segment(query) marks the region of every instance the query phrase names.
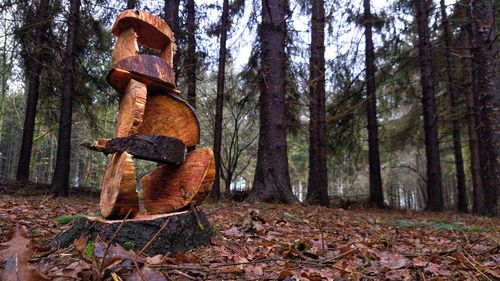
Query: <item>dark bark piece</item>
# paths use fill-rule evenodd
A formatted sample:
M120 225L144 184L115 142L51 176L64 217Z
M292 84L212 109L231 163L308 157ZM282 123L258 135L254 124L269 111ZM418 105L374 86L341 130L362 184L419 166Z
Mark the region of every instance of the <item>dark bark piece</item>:
M100 201L100 207L101 215L107 219L124 218L129 211L130 213L129 217L132 217L139 212L139 200L136 188L137 184L134 163L130 154L126 152L118 152L113 154L109 162L103 177L101 188Z
M126 137L132 135L137 134L138 128L142 122L144 113L147 95L147 90L146 85L137 81L132 79L130 80L126 89L121 99L118 115L115 136L118 137Z
M64 65L62 69L63 83L63 91L61 101L61 106L59 120L59 129L56 162L54 172L54 176L52 182L51 193L56 195L69 196L69 182L71 159L71 145L72 123L73 102L74 82L76 73L75 64L77 55L76 54L77 49L76 42L79 30L80 22L80 0L70 0L70 14L68 18L68 27L65 50Z
M145 111L142 123L138 130L138 135L159 135L176 138L180 140L188 147L196 145L200 142L200 129L198 119L193 109L183 100L174 95L166 94L153 95L150 90L146 103Z
M144 195L144 207L150 213L154 214L171 212L179 210L187 206L191 203L195 205L202 202L210 190L214 176L213 161L213 152L209 149L199 149L191 152L186 155L186 159L180 166L172 165L163 165L158 167L149 174L143 177L142 180Z
M47 39L46 33L51 23L48 19L49 9L50 8L48 0L44 0L39 3L34 20L38 21L35 36L35 46L33 50L29 52L31 57L29 66L29 82L23 130L22 140L16 175L16 179L21 182L27 182L29 178L30 166L33 141L37 108L40 82L40 74L42 69L43 55L41 46L44 44ZM23 42L23 44L27 44L29 42Z
M171 88L175 88L175 80L173 71L166 61L157 56L140 54L140 55L131 56L121 60L115 64L108 74L107 79L108 83L121 94L125 91L128 84L131 78L147 85L148 90L161 89L165 89L169 92Z
M135 9L136 7L136 0L127 0L127 9Z
M260 85L261 90L259 98L260 124L257 160L253 187L248 198L249 201L257 201L289 203L298 201L293 194L291 188L288 167L286 132L285 76L286 60L285 48L286 44L286 20L288 8L288 1L284 0L262 0L262 22L260 28L261 56Z
M460 121L457 112L459 101L459 95L456 83L456 75L455 71L456 67L451 48L451 39L449 23L446 8L445 1L441 0L440 3L441 16L443 29L443 39L446 51L448 82L448 88L450 100L450 110L453 117L452 124L453 147L455 162L456 180L458 196L458 202L457 206L460 211L464 212L468 212L468 204L466 187L465 182L465 176L462 152L460 126Z
M93 143L82 143L81 145L91 150L102 152L106 154L111 154L117 152L126 152L130 154L135 158L152 161L164 164L177 164L184 161L186 146L179 140L174 138L162 136L149 136L137 135L135 136L119 138L114 138L107 140L99 140Z
M54 249L61 248L66 248L72 245L73 241L83 236L89 239L95 239L97 235L104 241L110 241L114 233L116 232L113 242L123 245L132 243L132 248L136 253L141 250L160 229L168 219L168 224L144 252L147 255L151 256L161 254L172 256L180 252L185 252L195 248L209 244L215 232L203 211L198 211L198 221L192 212L188 211L175 213L158 215L139 215L132 219L125 221L118 232L116 231L122 220L104 220L101 218L89 217L80 219L73 224L71 228L61 234L44 246ZM199 223L203 226L203 230L199 227Z
M418 35L418 39L419 61L421 73L422 102L424 125L424 133L426 153L427 173L427 186L428 200L426 210L433 211L442 211L444 206L442 190L440 158L438 132L438 118L436 108L436 102L434 88L432 78L433 67L432 60L432 51L431 47L428 23L429 19L428 13L430 10L430 1L424 0L418 0L416 4L417 15L416 15Z
M138 35L138 43L146 47L161 51L169 44L173 44L174 41L172 32L170 28L162 19L142 10L131 9L123 12L118 16L112 28L112 32L115 36L119 36L123 31L132 27Z
M217 200L220 199L220 181L221 159L222 130L224 95L225 74L226 54L226 47L227 35L229 27L229 0L223 0L223 6L221 20L219 53L218 66L217 83L216 104L214 126L214 146L215 168L215 179L211 194L211 197ZM227 192L230 186L226 186Z
M375 59L374 46L372 36L372 15L370 9L370 0L364 0L364 21L366 46L365 51L366 79L366 92L367 100L366 107L369 155L369 168L370 190L370 201L378 207L383 209L384 205L384 200L382 184L379 147L377 113L375 72Z
M312 1L311 25L311 52L309 63L310 74L309 81L309 109L310 113L309 130L309 161L308 184L306 202L310 204L320 204L324 206L329 206L326 150L327 142L326 138L327 134L325 110L325 46L324 42L325 38L325 9L323 0Z

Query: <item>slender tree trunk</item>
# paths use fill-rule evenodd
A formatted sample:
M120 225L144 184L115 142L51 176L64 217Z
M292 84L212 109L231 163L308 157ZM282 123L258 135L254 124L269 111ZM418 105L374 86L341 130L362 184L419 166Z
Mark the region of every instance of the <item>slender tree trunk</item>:
M367 101L366 105L367 125L368 134L369 156L369 167L370 189L370 201L378 207L383 208L384 204L379 151L378 126L376 103L375 64L374 44L372 38L372 17L370 9L370 0L364 0L364 15L365 37L366 44L365 53L366 75L366 89Z
M137 1L135 0L127 0L127 9L135 9L136 7Z
M211 193L211 197L218 200L220 197L220 181L221 159L221 145L222 131L223 109L225 74L226 52L226 43L229 24L229 0L223 0L223 7L221 20L220 33L219 61L218 70L217 83L216 106L214 128L214 151L216 175L213 187ZM226 185L226 191L229 191L229 186Z
M289 12L287 0L262 0L262 20L260 28L261 57L260 82L261 93L259 98L260 106L260 129L256 168L253 187L248 198L249 201L257 201L291 203L297 200L293 194L291 188L288 168L286 134L285 74L286 60L285 48L286 42L286 17Z
M47 41L46 34L47 30L50 25L48 21L49 0L41 0L37 9L35 20L38 25L35 31L35 46L28 56L32 56L28 65L29 67L29 82L25 116L23 128L23 133L20 153L17 170L16 179L21 182L26 183L29 178L30 166L32 149L36 115L38 101L40 80L40 74L42 69L43 51L43 44ZM46 23L40 24L43 21L47 21Z
M443 34L443 38L446 54L448 72L448 88L450 100L450 110L453 117L452 120L452 126L453 146L455 162L456 178L456 184L458 195L458 202L457 206L460 211L464 212L468 212L468 205L465 181L465 176L462 152L460 127L460 123L457 110L458 106L459 95L457 87L457 82L455 70L456 66L455 62L452 56L450 32L449 24L444 0L440 0L440 7L442 20Z
M475 76L473 80L473 94L479 98L480 127L478 127L480 140L479 145L479 155L481 163L483 188L484 194L485 212L489 215L496 215L497 194L496 190L500 184L500 171L499 167L500 145L500 96L495 91L496 69L497 57L496 59L497 48L495 26L495 20L492 0L479 0L475 1L471 1L472 7L472 30L473 46L472 50Z
M70 13L68 17L68 27L64 57L63 76L63 91L62 95L59 128L56 162L52 184L51 193L56 195L67 196L69 193L69 182L70 169L72 114L72 106L74 87L74 81L76 73L75 65L76 55L76 43L80 22L80 0L70 0Z
M433 211L442 211L444 208L441 178L441 171L439 147L438 132L438 118L436 110L436 102L432 77L433 68L432 61L432 50L430 40L428 25L428 16L430 8L430 0L416 0L417 15L418 37L419 60L421 72L422 101L424 125L424 129L427 167L427 184L428 198L426 210Z
M189 103L192 107L196 108L196 76L197 64L196 43L196 39L195 34L196 30L195 9L195 5L194 0L186 0L187 20L187 51L186 55L187 81L187 99Z
M309 83L309 108L310 112L309 131L309 165L308 186L306 200L309 204L320 204L324 206L329 206L328 193L328 184L326 154L326 132L325 109L325 47L324 43L325 35L324 31L325 27L325 12L323 0L312 0L311 29L311 51L309 65L310 76Z
M178 38L180 38L179 17L179 10L180 0L164 0L164 11L165 19L166 23L170 26L173 32L176 39L177 45L179 42ZM178 80L180 61L179 63L180 57L180 51L175 51L173 59L173 67L175 74L176 85Z

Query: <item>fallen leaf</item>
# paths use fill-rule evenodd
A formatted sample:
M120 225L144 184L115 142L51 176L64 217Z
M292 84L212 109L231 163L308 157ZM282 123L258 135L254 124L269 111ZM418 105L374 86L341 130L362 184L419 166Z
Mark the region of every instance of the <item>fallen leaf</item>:
M160 272L145 266L140 269L141 273L145 280L152 281L167 281L166 277ZM136 269L126 280L129 281L143 281L143 279Z
M380 262L381 266L394 270L402 268L409 265L410 261L409 259L399 254L392 253L387 251L386 251L379 253Z

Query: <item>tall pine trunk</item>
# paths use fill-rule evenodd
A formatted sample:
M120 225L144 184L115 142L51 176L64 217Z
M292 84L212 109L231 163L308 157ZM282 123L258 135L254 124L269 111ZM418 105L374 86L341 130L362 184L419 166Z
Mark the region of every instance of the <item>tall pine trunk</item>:
M29 62L28 64L29 82L27 99L21 147L18 163L16 179L21 182L26 183L29 178L30 166L36 115L39 94L40 78L42 67L43 54L42 53L43 47L42 45L46 43L47 38L46 35L49 25L48 17L49 5L49 0L41 0L37 9L34 20L36 24L35 35L35 47L27 54ZM41 22L46 21L45 24Z
M176 39L176 43L178 44L180 35L179 20L179 10L180 0L164 0L164 16L166 22L172 30ZM175 80L177 84L179 74L180 58L180 51L175 51L173 58L173 67L175 75Z
M262 0L261 6L262 12L262 20L259 33L261 46L260 75L260 95L259 99L260 119L259 141L256 168L253 187L247 200L256 201L291 203L297 200L294 196L291 189L288 167L286 133L285 75L286 61L285 49L287 32L286 19L289 12L287 0Z
M309 65L310 76L309 81L309 108L310 112L309 131L309 165L308 186L306 200L309 204L320 204L324 206L329 206L328 191L328 184L326 154L326 132L325 109L325 46L324 42L325 38L325 12L323 0L312 0L311 29L311 51Z
M440 0L440 7L442 20L443 34L443 40L445 48L447 63L448 84L448 88L450 100L450 109L452 117L452 127L453 147L455 162L456 180L456 184L458 195L458 202L457 206L460 211L464 212L468 212L468 205L465 181L465 176L462 152L460 127L460 123L457 110L458 106L459 95L457 87L457 82L455 70L456 66L455 62L452 56L450 32L449 24L446 9L445 0Z
M195 34L196 30L195 9L195 5L194 0L186 0L187 20L186 24L187 26L187 43L186 64L187 88L187 99L190 105L195 108L196 106L196 76L197 64L196 43L196 39Z
M436 110L436 102L432 77L433 73L432 56L432 50L429 33L428 22L430 7L430 0L416 0L418 39L419 61L421 72L422 104L423 109L424 129L426 156L427 178L427 188L428 198L426 210L431 211L442 211L444 207L441 178L441 171L439 147L438 132L438 118Z
M64 55L63 78L63 87L61 105L59 125L58 143L55 170L51 189L51 193L57 195L65 196L69 195L70 175L71 137L72 121L72 106L74 87L74 81L76 73L75 65L76 57L76 40L80 23L80 0L70 0L70 9L68 19L68 29L66 39L66 43Z
M365 48L366 86L366 94L367 98L366 105L369 157L370 200L370 202L380 208L384 208L384 199L383 194L380 161L378 131L377 108L376 102L375 61L374 46L372 36L372 17L370 9L370 0L364 0L364 16L365 38L366 47Z
M498 95L495 91L496 73L496 56L497 48L495 26L495 21L493 5L491 0L478 0L476 1L471 1L471 16L473 45L472 49L474 68L473 88L474 94L479 100L480 126L478 127L479 143L479 155L481 163L482 177L484 196L485 213L489 215L496 215L497 193L497 189L500 184L499 158L500 154L500 99Z
M136 7L136 0L127 0L127 9L135 9Z
M214 129L214 151L216 175L211 193L211 197L215 199L220 199L220 183L221 161L221 146L222 130L223 110L224 94L225 74L226 52L226 43L229 25L229 0L223 0L223 7L221 20L220 33L219 62L218 69L217 84L216 103ZM230 186L226 185L226 192L229 192Z

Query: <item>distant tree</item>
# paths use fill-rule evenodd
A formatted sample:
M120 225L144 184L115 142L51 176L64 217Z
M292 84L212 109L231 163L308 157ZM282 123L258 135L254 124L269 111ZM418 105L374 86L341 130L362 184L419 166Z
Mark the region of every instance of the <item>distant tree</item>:
M61 74L63 77L63 87L59 120L59 128L56 164L51 189L51 193L56 195L69 196L69 187L70 183L69 178L70 173L71 139L73 104L74 89L76 69L75 67L76 55L76 43L80 25L80 0L70 0L70 8L68 18L68 30L66 36L66 42L64 54L64 63Z
M481 165L485 213L489 215L496 215L497 191L500 181L499 156L500 158L500 100L498 97L498 92L495 92L497 55L498 54L497 43L498 37L495 31L495 17L492 0L476 0L471 2L472 43L473 65L474 70L473 85L474 96L478 97L480 118L478 127L479 145L479 154Z
M370 187L370 202L371 202L380 208L384 208L384 201L382 185L380 161L377 113L376 87L375 82L375 61L374 46L372 36L372 15L370 9L370 0L364 0L364 16L365 38L365 51L366 85L366 95L367 99L366 104L367 128L368 134L369 173Z
M50 4L50 0L40 0L40 1L34 14L28 13L25 22L25 26L18 31L23 47L23 55L27 67L28 83L28 88L25 119L24 118L23 134L17 170L16 179L21 182L27 182L29 177L31 157L35 127L35 120L37 111L40 83L40 78L44 57L46 50L44 46L47 42L47 32L51 22L49 15ZM28 47L30 38L25 34L30 32L30 26L35 26L35 32L34 45L32 48Z
M325 9L323 0L312 0L311 27L311 40L309 68L309 109L310 113L309 130L309 164L308 185L306 201L311 204L320 204L324 206L329 206L328 191L328 183L326 153L326 138L327 134L326 130L325 103Z
M446 54L446 63L448 78L448 92L450 99L450 109L452 116L452 129L453 147L455 162L456 184L458 195L458 209L463 212L468 212L468 207L467 194L465 182L465 176L462 152L460 126L460 122L458 114L459 95L457 86L456 75L456 67L451 48L451 39L449 23L444 0L440 0L440 6L442 26L443 30L442 31L443 40Z
M196 50L196 17L195 4L194 0L186 0L186 4L187 20L186 24L187 38L187 49L185 61L186 61L186 69L187 91L187 100L191 106L196 107L196 80L197 62L198 62Z
M219 51L218 68L217 81L216 104L215 112L214 133L214 148L215 166L216 172L214 184L211 193L211 197L215 199L220 199L220 183L221 159L222 127L224 95L225 76L226 54L226 42L228 34L229 24L229 0L223 0L223 6L221 20L221 24L219 30ZM230 186L225 187L229 190Z
M178 43L180 36L179 10L180 0L164 0L164 18L166 22L172 30L177 43ZM174 54L173 60L176 84L177 84L179 72L180 60L180 52L177 50Z
M261 22L259 31L260 47L260 87L259 106L260 118L259 139L256 168L252 190L250 192L248 200L257 201L291 203L297 200L293 194L291 188L288 167L286 133L285 77L286 59L285 51L287 32L286 19L289 13L288 0L261 0Z
M441 178L441 170L439 146L438 133L438 118L436 108L436 102L433 82L432 77L433 73L432 54L428 23L431 0L416 0L416 16L418 35L418 40L419 60L421 75L422 106L424 123L424 136L426 153L427 173L427 189L428 197L426 210L433 211L443 211L444 207Z

